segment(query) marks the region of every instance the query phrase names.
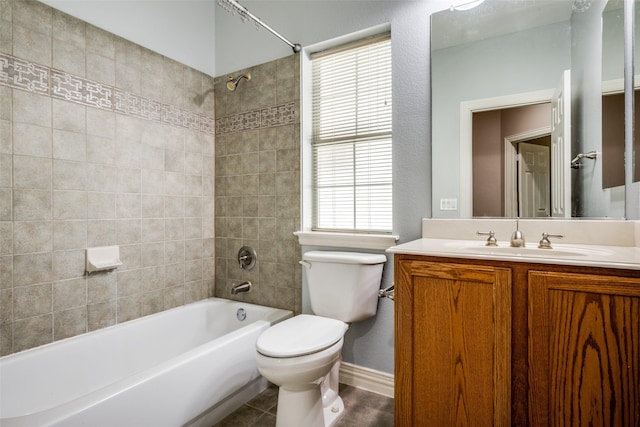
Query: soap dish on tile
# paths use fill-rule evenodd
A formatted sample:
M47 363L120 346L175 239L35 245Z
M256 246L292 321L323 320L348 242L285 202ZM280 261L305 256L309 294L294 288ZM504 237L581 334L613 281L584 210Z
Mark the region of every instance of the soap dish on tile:
M86 271L89 273L114 269L123 264L122 263L119 257L119 246L106 246L102 247L87 248L86 255Z

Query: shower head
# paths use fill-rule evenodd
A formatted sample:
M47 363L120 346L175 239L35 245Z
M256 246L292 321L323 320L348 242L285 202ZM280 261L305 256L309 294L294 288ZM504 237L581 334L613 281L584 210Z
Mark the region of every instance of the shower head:
M235 78L233 76L229 76L226 86L229 91L235 91L241 79L246 79L247 81L251 80L251 75L250 73L246 73Z

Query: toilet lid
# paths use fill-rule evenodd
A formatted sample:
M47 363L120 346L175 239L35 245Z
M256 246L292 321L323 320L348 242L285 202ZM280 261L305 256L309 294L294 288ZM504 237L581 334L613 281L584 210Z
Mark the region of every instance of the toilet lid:
M263 355L274 357L294 357L317 352L329 347L339 341L349 326L345 323L339 320L319 316L302 314L279 323L269 328L261 334L257 341L256 348Z

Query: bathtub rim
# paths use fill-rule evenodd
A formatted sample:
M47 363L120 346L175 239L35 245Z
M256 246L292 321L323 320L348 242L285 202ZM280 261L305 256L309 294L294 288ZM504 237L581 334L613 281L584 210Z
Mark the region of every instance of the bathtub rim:
M16 352L0 357L0 363L18 356L25 356L38 350L44 350L55 345L60 345L66 342L70 342L81 339L88 334L104 332L120 327L148 321L154 317L173 312L197 305L203 305L212 301L217 301L232 305L239 304L265 309L274 310L266 320L271 324L293 317L293 311L273 307L223 298L217 297L209 297L204 299L199 300L182 305L143 316L137 318L98 329L81 333L73 336L57 340L34 347Z

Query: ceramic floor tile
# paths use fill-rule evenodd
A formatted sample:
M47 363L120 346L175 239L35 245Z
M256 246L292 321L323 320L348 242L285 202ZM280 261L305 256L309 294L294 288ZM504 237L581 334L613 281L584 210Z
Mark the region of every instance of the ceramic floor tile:
M334 427L394 427L394 399L353 387L340 384L340 394L345 404L345 411L342 418ZM278 387L270 386L269 388L213 427L275 427Z

